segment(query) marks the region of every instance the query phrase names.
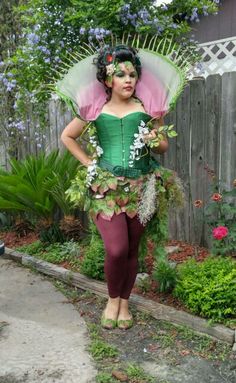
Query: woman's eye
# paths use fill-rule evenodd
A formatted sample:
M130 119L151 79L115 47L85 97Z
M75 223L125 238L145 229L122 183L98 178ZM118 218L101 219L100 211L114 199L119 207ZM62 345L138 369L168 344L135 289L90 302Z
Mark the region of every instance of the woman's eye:
M118 77L123 77L124 75L124 73L120 72L118 72L114 74Z

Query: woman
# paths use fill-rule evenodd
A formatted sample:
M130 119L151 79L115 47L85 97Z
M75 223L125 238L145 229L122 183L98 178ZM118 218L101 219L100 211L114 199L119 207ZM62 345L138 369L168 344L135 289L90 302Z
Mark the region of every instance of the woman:
M155 206L147 213L151 203L142 201L145 191L149 189L155 200L155 190L151 188L161 182L159 165L151 156L150 143L157 141L158 130L163 123L164 106L156 119L145 108L144 103L136 95L136 87L142 75L141 63L136 51L132 48L122 45L102 51L95 61L97 68L97 79L104 87L107 97L93 121L96 131L96 148L101 156L95 160L88 155L76 141L83 131L88 121L76 117L66 126L61 136L62 141L68 149L88 170L87 180L92 204L91 212L95 223L104 242L106 252L106 256L104 268L108 287L109 298L101 319L101 323L104 328L111 329L117 326L121 329L129 329L133 324L133 319L129 311L129 297L136 278L138 267L138 246L147 221L155 214ZM168 141L163 133L159 138L155 152L162 154L168 150ZM103 179L109 179L108 187L101 187ZM152 128L148 130L147 125L152 120L153 124Z

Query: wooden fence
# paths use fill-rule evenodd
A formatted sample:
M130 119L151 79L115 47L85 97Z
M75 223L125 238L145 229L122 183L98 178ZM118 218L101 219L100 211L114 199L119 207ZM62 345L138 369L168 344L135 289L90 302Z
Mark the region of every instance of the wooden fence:
M209 232L204 221L204 209L196 209L192 203L199 198L205 204L209 199L212 181L209 169L213 170L215 174L222 182L222 186L228 189L232 188L232 183L236 176L236 73L231 72L221 75L213 75L206 78L195 78L190 82L179 100L176 110L168 116L168 121L175 124L178 135L177 140L170 140L170 148L164 159L164 164L168 167L175 169L184 183L187 199L185 208L179 215L174 211L170 217L171 237L203 244L210 244Z
M236 177L236 71L219 75L212 75L206 78L195 78L189 82L178 102L176 109L166 117L166 123L173 123L178 134L177 139L170 139L169 151L158 159L163 165L176 171L183 182L186 194L186 207L180 212L170 210L170 234L172 238L189 241L200 244L208 244L210 236L204 221L204 208L198 209L193 204L195 200L200 199L205 203L209 200L211 180L209 169L213 170L225 188L231 188L233 181ZM71 120L71 114L62 110L55 101L51 101L48 114L48 128L45 133L46 137L46 144L44 149L48 152L55 147L61 148L60 134L64 127ZM38 150L35 141L26 148L22 149L22 155L26 152L34 152ZM2 165L7 165L3 146L0 159ZM29 117L29 128L31 136L34 136L34 127Z

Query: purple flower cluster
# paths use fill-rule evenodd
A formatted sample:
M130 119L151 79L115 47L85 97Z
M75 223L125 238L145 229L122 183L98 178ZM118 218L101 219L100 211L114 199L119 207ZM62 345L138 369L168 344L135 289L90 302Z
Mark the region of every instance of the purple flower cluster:
M29 45L33 45L38 44L38 43L40 39L38 35L39 34L37 34L33 32L31 34L30 32L27 36L27 38Z
M25 141L26 141L30 138L27 133L27 125L29 122L29 120L25 121L25 122L19 119L16 119L15 121L11 118L9 118L8 123L9 132L10 136L16 135ZM34 134L34 140L37 147L39 148L43 147L43 145L46 139L46 135L38 132L36 131ZM38 129L41 127L37 123L36 128Z
M208 6L206 5L204 5L203 8L203 14L204 16L208 16L209 14L207 10L208 10Z
M45 63L50 63L51 61L52 60L48 57L51 55L51 52L49 48L47 47L45 41L43 44L42 39L47 37L47 33L44 32L40 37L39 34L38 34L34 32L27 34L26 39L27 37L28 45L28 51L38 50L40 52L44 54L42 55L46 56L44 59ZM40 29L40 27L39 26L35 26L35 30L37 33ZM53 43L53 40L50 42Z
M50 51L47 47L40 45L36 48L39 50L43 53L48 56L48 54L49 56L51 52Z
M131 10L131 5L130 4L126 4L121 8L120 15L120 19L123 24L126 25L130 24L136 28L136 29L141 26L146 25L144 26L149 25L160 34L164 31L166 25L168 24L171 28L175 29L179 28L177 24L173 22L172 18L169 17L165 15L161 15L161 18L159 19L156 17L153 18L151 14L149 13L145 7L141 9L136 13L132 13ZM165 11L169 9L168 8L164 3L161 7L161 9Z
M17 131L21 134L25 134L26 127L24 123L24 122L18 119L16 121L12 121L12 118L9 118L9 121L8 126L10 129L15 129L15 131ZM14 130L13 130L9 133L12 135L15 133Z
M103 28L99 28L97 27L95 28L91 27L87 29L83 27L81 27L80 30L80 34L83 35L88 34L88 38L90 41L94 39L101 40L105 37L111 34L111 31Z
M196 7L192 9L192 14L190 16L186 16L185 18L186 20L190 20L192 22L199 22L199 8ZM204 16L208 16L209 15L209 11L208 13L209 6L207 5L203 5L202 8L202 13ZM220 0L211 0L217 5L221 4L220 3ZM213 14L217 14L219 12L216 12Z
M45 64L53 63L56 68L61 60L60 56L61 52L61 48L68 47L68 51L70 46L74 44L77 39L77 44L79 40L77 34L76 37L72 26L64 23L64 10L59 4L55 7L45 6L38 7L37 11L42 13L43 15L40 20L40 24L36 24L30 32L24 36L27 42L24 51L29 58L25 61L31 60L29 65L32 65L40 59L40 62L44 61ZM51 32L53 29L53 39L51 36ZM42 64L40 64L41 68Z
M148 11L144 8L145 9L140 9L142 10L138 11L138 16L142 21L142 23L146 25L152 23L152 20L150 19L150 15Z
M141 9L136 13L131 13L130 8L130 4L126 4L122 7L121 6L120 17L121 22L125 25L128 25L129 23L136 28L140 25L145 25L152 24L153 21L150 19L150 15L146 8Z
M37 132L35 132L35 139L36 145L38 148L42 148L43 145L46 138L46 135L43 134L43 135ZM35 126L39 128L39 125Z
M190 17L189 16L189 20L193 22L193 21L198 22L199 22L199 20L198 7L197 9L196 7L192 9L192 13Z
M14 77L13 73L9 72L4 72L6 73L0 73L0 80L3 84L6 89L7 92L11 92L16 86L17 82L13 77Z

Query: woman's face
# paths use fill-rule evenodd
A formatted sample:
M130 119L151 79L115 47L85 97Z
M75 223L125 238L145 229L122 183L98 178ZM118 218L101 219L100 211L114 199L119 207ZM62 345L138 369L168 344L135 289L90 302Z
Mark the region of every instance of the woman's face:
M121 98L125 99L131 97L135 89L135 86L138 79L138 76L136 70L132 64L131 62L125 62L117 64L116 70L113 76L112 81L112 94L115 94Z

